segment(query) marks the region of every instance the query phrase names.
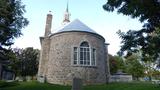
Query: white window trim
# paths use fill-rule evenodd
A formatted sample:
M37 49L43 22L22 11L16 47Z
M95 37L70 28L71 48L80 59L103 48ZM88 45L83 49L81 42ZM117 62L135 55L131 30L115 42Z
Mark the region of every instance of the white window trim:
M89 50L90 48L90 66L92 66L92 48L90 46Z
M80 48L81 48L81 46L74 46L72 47L72 52L71 53L72 56L71 57L72 60L71 60L71 65L73 65L73 66L84 66L84 67L87 66L87 67L96 67L97 66L97 50L96 49L89 46L89 47L84 47L84 48L89 48L89 55L90 55L90 60L89 61L91 62L88 65L86 60L86 65L83 63L83 64L80 64ZM78 59L77 59L77 64L74 64L74 62L75 60L74 60L74 48L77 47L77 57ZM93 49L95 49L95 55L94 55L95 57L94 58L95 58L95 64L94 65L92 65L92 62L93 62ZM83 47L82 47L83 48ZM86 58L87 58L87 57ZM84 61L83 61L84 62Z
M96 54L97 56L96 49L94 47L93 50L95 50L95 54L94 57L95 55L94 59L95 57L95 65L91 65L93 66L97 66L97 58ZM92 51L92 54L94 54L94 53ZM92 60L93 60L93 59L92 58Z
M78 59L79 59L78 54L78 47L73 47L73 63L74 65L78 65ZM74 56L75 52L75 48L77 48L76 54L77 52L76 56L77 54L77 59L75 60ZM74 64L74 60L75 62L76 60L77 64Z
M83 64L81 64L79 63L79 65L81 65L81 66L91 66L91 62L90 61L91 61L91 50L90 47L81 47L79 48L79 56L82 56L80 55L80 50L81 48L84 49L85 48L85 49L89 49L89 54L90 56L89 56L89 64L87 63L88 60L87 60L87 55L86 55L88 51L86 50L86 54L85 55L82 55L85 56L86 55L86 64L84 64L84 62L85 60L84 60L84 56L82 61L83 61ZM79 61L81 61L79 57ZM83 54L84 54L84 53Z

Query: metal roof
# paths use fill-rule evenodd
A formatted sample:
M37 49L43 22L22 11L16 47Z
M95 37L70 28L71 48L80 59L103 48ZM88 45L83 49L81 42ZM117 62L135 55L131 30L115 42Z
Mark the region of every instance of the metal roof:
M77 19L75 19L75 20L61 27L60 27L56 33L64 32L69 31L80 31L89 32L97 34L96 32L83 23L79 20Z

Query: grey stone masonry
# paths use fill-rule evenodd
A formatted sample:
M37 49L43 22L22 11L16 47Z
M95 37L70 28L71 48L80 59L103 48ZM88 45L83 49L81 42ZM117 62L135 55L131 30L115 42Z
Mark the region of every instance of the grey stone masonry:
M107 60L108 60L108 48L105 43L105 39L100 35L94 32L81 22L78 20L73 21L64 28L62 29L66 29L63 31L51 34L52 15L48 13L46 23L45 33L44 37L40 37L41 47L38 75L38 80L41 82L46 82L54 84L68 85L72 85L72 82L73 78L77 78L81 79L84 85L89 84L102 84L106 83L109 72L109 68L108 66L109 64ZM85 46L80 47L83 42L87 42L87 47ZM75 53L75 46L77 49L76 55ZM76 60L78 64L73 63ZM79 27L75 30L73 30L77 27ZM65 30L69 28L70 30ZM77 58L75 59L75 54ZM83 62L83 63L80 62L84 61ZM79 30L82 29L84 30Z
M50 33L51 35L51 31L52 21L52 15L51 14L47 14L46 22L45 31L45 36L44 34L45 37L49 35Z
M83 32L63 32L65 33L60 33L52 35L47 39L48 38L44 38L42 41L42 48L40 60L39 71L39 76L43 76L45 77L47 82L55 84L67 84L71 85L71 84L73 77L77 77L82 79L84 84L93 84L106 83L106 56L105 58L106 52L104 40L101 36L95 34ZM87 41L90 45L91 48L95 48L96 50L96 66L87 66L73 65L73 47L78 47L83 41Z

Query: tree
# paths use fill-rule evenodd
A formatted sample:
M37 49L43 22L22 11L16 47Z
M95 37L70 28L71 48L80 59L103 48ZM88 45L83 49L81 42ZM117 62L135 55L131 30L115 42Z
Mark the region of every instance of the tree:
M21 63L22 59L21 61L21 56L23 49L15 48L11 50L10 49L9 58L10 56L9 61L9 65L8 66L10 69L11 70L15 73L15 78L17 76L21 76L21 70L22 66Z
M31 48L33 47L29 47L25 49L24 49L22 53L20 58L21 60L21 68L22 66L21 71L21 75L24 76L33 76L37 74L38 70L38 66L39 54L39 50L35 49Z
M118 69L123 71L124 73L125 71L125 67L126 69L125 64L125 62L123 58L119 56L114 56L114 57L118 64Z
M152 77L153 75L154 79L160 79L160 71L159 70L155 70L155 68L152 72Z
M15 76L20 75L20 69L19 71L20 67L19 64L20 62L17 55L20 53L20 50L23 51L20 49L15 48L17 49L15 50L14 48L14 50L10 48L7 50L7 51L6 55L4 56L6 56L5 59L2 64L2 68L6 70L9 70L14 72ZM1 72L2 74L3 69Z
M23 17L23 15L25 11L25 7L26 6L22 5L21 0L0 0L0 60L3 60L4 59L7 52L7 49L5 47L12 45L13 43L14 38L20 37L22 35L21 30L23 28L28 25L28 23L27 19Z
M8 49L6 48L14 43L14 38L20 37L22 35L21 30L23 28L29 24L27 23L29 23L27 19L23 17L23 15L25 11L25 7L26 6L22 5L21 0L0 0L0 79L1 77L1 68L2 70L1 66L4 65L5 60L8 60L7 53L11 52L9 51L11 50L6 50Z
M109 55L109 60L110 72L112 74L116 73L118 69L118 67L117 63L115 59L112 55L109 54L108 57Z
M7 54L10 56L7 56L11 58L9 58L9 62L7 66L7 67L14 72L16 76L23 76L21 77L30 76L35 76L37 74L38 68L39 52L39 50L38 49L34 49L31 47L30 47L23 49L15 48L9 51L11 51L11 52Z
M125 63L121 57L117 56L113 56L109 54L109 60L110 68L110 72L111 74L115 74L118 70L123 70L121 71L125 72Z
M140 57L137 56L139 55L133 54L131 56L127 57L125 61L126 65L126 72L132 75L134 79L138 80L139 77L143 77L144 75L145 69L143 65L142 64L141 62L140 64Z
M108 0L106 4L104 5L103 6L104 9L112 12L116 10L119 13L121 13L125 15L130 16L133 18L138 18L140 22L144 23L142 29L138 30L129 30L129 31L125 33L120 31L118 33L121 39L122 39L121 43L123 44L121 47L119 54L123 55L124 51L125 53L126 51L128 56L132 54L132 52L136 52L140 50L142 51L142 59L145 60L147 59L144 57L148 57L148 56L152 58L152 60L156 60L160 55L160 48L156 48L160 46L160 36L159 38L160 32L160 0Z

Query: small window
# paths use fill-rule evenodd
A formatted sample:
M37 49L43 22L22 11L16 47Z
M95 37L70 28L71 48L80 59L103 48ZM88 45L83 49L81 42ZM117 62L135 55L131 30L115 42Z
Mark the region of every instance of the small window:
M91 49L93 50L92 53L92 61L91 61L93 66L97 65L96 64L96 49Z
M76 47L74 47L74 59L73 64L77 65L78 63L78 48Z

